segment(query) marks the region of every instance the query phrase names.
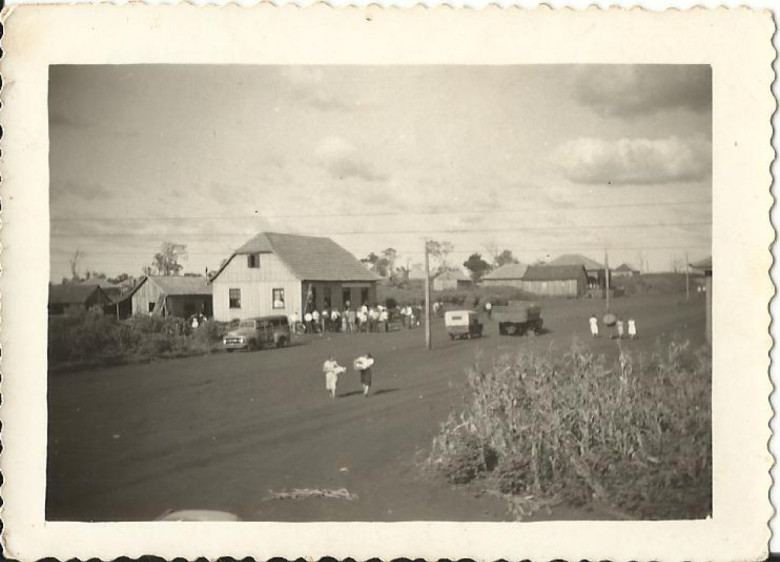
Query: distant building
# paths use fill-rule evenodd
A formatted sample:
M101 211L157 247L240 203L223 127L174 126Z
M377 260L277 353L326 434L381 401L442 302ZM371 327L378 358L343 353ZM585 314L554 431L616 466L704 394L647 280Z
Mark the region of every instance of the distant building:
M606 288L606 271L604 265L586 256L579 254L564 254L550 261L547 265L554 266L582 266L586 271L588 282L588 288L593 289L600 289L602 290Z
M588 275L583 265L539 265L528 267L522 281L521 289L538 296L551 297L565 297L576 298L585 295L588 290Z
M426 277L426 274L423 266L419 265L414 265L410 270L407 275L407 279L411 281L424 281Z
M99 311L102 312L104 306L110 303L110 299L98 285L85 285L74 283L61 285L50 285L49 289L48 310L50 315L60 315L75 314L89 310Z
M104 278L90 277L90 278L77 282L81 285L99 286L108 297L113 301L119 300L125 290L125 288L120 284L115 284L110 282Z
M641 273L639 271L632 268L629 264L624 263L619 266L611 270L611 275L613 278L622 277L630 277L637 276Z
M195 314L202 314L208 317L213 316L212 293L212 288L206 277L196 276L143 276L128 295L106 307L106 313L110 311L119 318L125 318L132 315L148 315L171 316L186 318Z
M344 309L348 302L353 310L365 303L371 305L376 304L376 285L380 277L366 269L364 265L344 248L328 238L264 232L257 235L236 250L221 269L212 277L214 312L215 319L222 321L274 314L291 315L295 312L299 317L307 310L322 310L328 308Z
M466 288L472 286L472 280L464 273L460 270L448 270L437 275L433 280L433 290L440 291L451 289Z
M485 287L494 287L501 286L523 288L523 278L529 266L526 264L519 263L506 264L494 270L481 278L480 284Z
M705 281L704 288L706 295L706 338L708 343L712 343L712 273L712 258L711 256L700 261L690 264L691 267L703 272L705 276Z

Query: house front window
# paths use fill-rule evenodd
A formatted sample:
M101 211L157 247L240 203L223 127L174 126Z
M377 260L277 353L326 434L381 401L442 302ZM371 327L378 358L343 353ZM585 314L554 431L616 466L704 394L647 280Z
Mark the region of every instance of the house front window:
M148 304L148 312L150 313L154 312L154 310L156 306L156 302L152 301L149 301Z
M272 290L272 301L273 305L272 305L274 309L284 309L285 307L284 293L284 289L280 288L276 288Z
M229 289L229 308L233 309L237 309L241 308L241 290L237 288L235 289Z
M260 266L259 254L249 254L247 257L247 262L248 268L259 268Z

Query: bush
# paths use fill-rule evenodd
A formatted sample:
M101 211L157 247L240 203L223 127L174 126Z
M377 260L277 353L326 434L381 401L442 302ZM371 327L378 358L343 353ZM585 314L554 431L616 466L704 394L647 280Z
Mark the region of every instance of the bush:
M429 461L449 482L464 483L490 473L484 484L507 496L517 516L525 516L544 505L564 501L577 505L596 499L646 518L700 518L711 512L711 453L710 410L711 365L707 349L693 352L686 342L672 342L665 347L658 345L649 358L622 352L616 365L607 365L603 356L594 356L576 345L561 358L526 353L503 357L488 369L470 368L463 412L447 420L434 441ZM495 456L496 462L486 463L485 451Z
M50 369L91 366L206 353L214 349L225 331L225 324L207 322L188 335L184 320L179 318L139 315L120 321L113 317L91 312L49 318L48 341L48 357Z

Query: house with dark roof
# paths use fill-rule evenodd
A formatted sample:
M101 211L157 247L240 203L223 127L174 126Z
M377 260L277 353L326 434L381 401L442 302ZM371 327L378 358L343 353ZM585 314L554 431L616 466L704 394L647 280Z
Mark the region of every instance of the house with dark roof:
M277 314L302 316L307 310L322 310L332 308L343 310L348 306L355 310L364 303L371 305L376 304L376 285L380 277L367 269L360 261L330 238L264 232L259 234L234 251L222 268L212 278L214 319L222 321Z
M195 314L202 314L209 318L213 315L212 296L212 288L207 277L199 276L143 276L127 296L106 307L106 312L114 314L119 318L142 314L149 315L172 316L186 318Z
M636 270L626 263L624 263L616 268L611 270L611 275L613 278L624 277L630 277L637 276L641 273L637 270Z
M50 315L74 314L85 311L90 310L102 311L104 306L110 302L109 298L101 288L97 285L85 285L72 283L74 284L54 285L49 285L49 291L48 310Z
M524 275L521 289L538 296L551 297L565 297L576 298L585 295L588 290L588 276L584 265L551 265L547 264L529 266Z
M447 270L437 275L433 280L433 290L439 291L462 288L466 288L472 285L472 280L462 270Z
M529 266L522 263L508 263L492 271L488 274L482 277L480 284L487 287L506 286L510 287L523 288L523 278Z
M582 266L586 271L588 279L588 287L591 289L597 289L604 290L606 287L606 269L604 265L586 256L579 254L564 254L550 261L547 265L556 266Z

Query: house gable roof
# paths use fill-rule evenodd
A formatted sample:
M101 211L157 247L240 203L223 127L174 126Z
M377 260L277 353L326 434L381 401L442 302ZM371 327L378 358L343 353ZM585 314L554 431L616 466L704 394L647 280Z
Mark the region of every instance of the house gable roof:
M370 271L348 251L329 238L265 232L257 235L237 249L225 265L210 279L212 283L236 255L260 253L272 253L278 256L300 280L323 281L376 281L381 278Z
M564 280L569 280L578 279L586 275L584 266L580 265L539 265L537 266L529 266L523 279L527 281L541 281Z
M613 270L615 271L619 271L624 272L622 271L629 272L637 271L625 262Z
M206 277L196 276L149 276L149 279L153 282L165 293L170 296L199 295L212 295L212 287L208 282Z
M550 261L547 265L556 266L584 266L586 270L601 270L605 269L604 265L581 254L564 254Z
M506 264L502 266L482 277L483 280L519 280L523 278L529 266L527 264L519 263L516 264Z
M448 270L441 273L437 275L435 279L442 280L470 281L472 280L464 273L459 269L457 270Z
M103 292L98 285L73 284L55 285L49 286L49 304L84 304L97 292Z

